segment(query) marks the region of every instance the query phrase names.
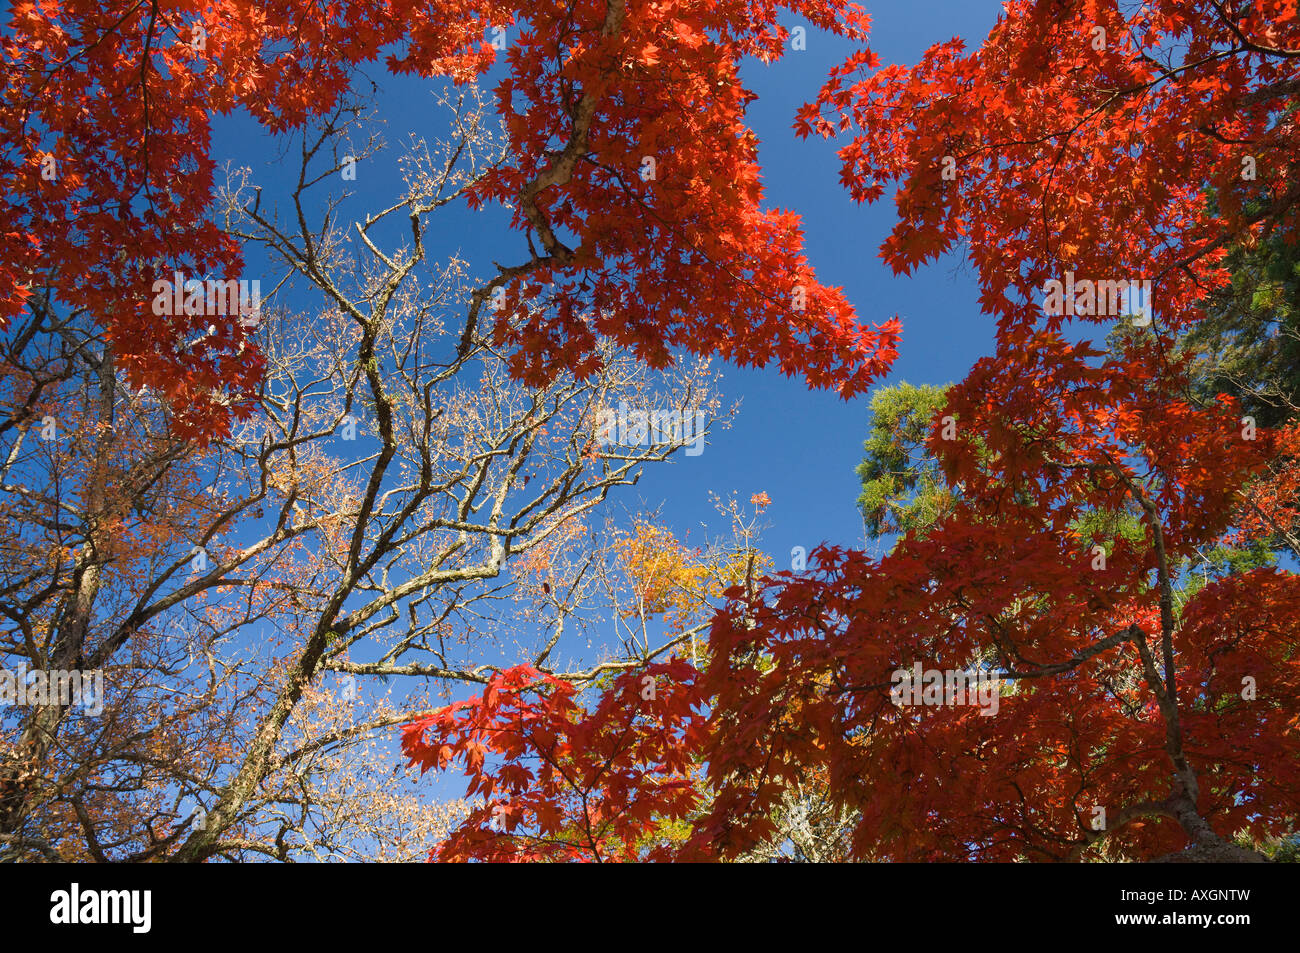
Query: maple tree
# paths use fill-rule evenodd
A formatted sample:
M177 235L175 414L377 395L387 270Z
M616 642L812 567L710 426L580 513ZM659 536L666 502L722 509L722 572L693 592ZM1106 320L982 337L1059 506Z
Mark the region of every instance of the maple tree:
M1126 16L1115 3L1009 3L983 46L967 55L958 41L932 47L915 67L890 66L850 83L856 68L876 65L867 51L836 72L799 121L804 132L853 132L840 154L851 193L870 202L896 180L899 221L880 252L904 272L961 242L980 278L982 308L998 319L997 350L951 390L941 414L957 425L946 441L936 418L927 446L959 495L950 511L877 562L843 551L825 551L814 578L776 582L771 592L715 626L716 654L734 660L705 680L736 743L711 748L710 768L729 790L706 827L714 840L746 842L764 829L767 785L806 760L826 766L839 797L862 810L854 845L900 858L1067 859L1090 853L1151 859L1193 845L1192 857L1247 856L1227 841L1240 830L1261 838L1289 830L1297 813L1295 707L1298 586L1292 573L1266 568L1227 574L1176 599L1179 565L1230 531L1242 489L1271 457L1273 436L1252 426L1228 397L1205 406L1192 401L1190 358L1172 354L1176 335L1203 318L1207 290L1225 285L1224 245L1270 238L1294 244L1297 128L1284 105L1295 85L1296 5L1152 4ZM889 704L888 672L913 660L959 668L990 655L1015 681L996 718L948 706L915 714ZM1156 290L1150 313L1043 314L1042 288L1068 271L1085 279L1149 278ZM1066 331L1067 323L1134 324L1108 352ZM1140 522L1142 538L1082 532L1097 515L1126 513ZM772 713L796 701L808 712L802 736L772 731ZM761 676L734 662L738 652L772 655L778 672ZM820 673L838 686L829 696L811 698L806 687ZM1244 198L1269 196L1258 212Z
M850 58L796 120L803 134L842 135L843 181L856 199L875 202L895 183L899 220L880 253L900 273L961 245L979 275L982 309L997 320L996 350L949 390L924 446L949 490L882 558L824 547L809 574L781 574L733 599L712 624L707 666L691 680L710 716L696 760L707 765L707 796L680 857L738 856L773 837L782 796L812 772L823 775L831 803L852 818L851 856L893 859L1262 859L1250 846L1293 832L1299 812L1300 587L1294 574L1272 565L1213 567L1205 553L1251 529L1242 504L1261 494L1266 516L1287 515L1291 435L1261 428L1228 393L1198 400L1196 358L1178 348L1181 335L1205 319L1211 293L1230 284L1227 248L1296 244L1298 131L1289 102L1299 85L1300 23L1293 0L1249 4L1152 2L1130 11L1109 0L1011 0L978 50L955 40L932 47L917 65L880 67L868 48ZM949 670L992 662L1008 677L995 718L971 707L898 705L890 694L891 672L917 663ZM1155 293L1129 309L1080 297L1067 309L1043 307L1047 282L1149 282ZM1124 329L1105 350L1081 337L1086 323ZM1258 478L1279 460L1283 493Z

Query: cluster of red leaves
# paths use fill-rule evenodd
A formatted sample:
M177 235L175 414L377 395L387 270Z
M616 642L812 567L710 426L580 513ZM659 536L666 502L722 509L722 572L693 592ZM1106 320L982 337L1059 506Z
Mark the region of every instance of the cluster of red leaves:
M1141 806L1161 802L1170 793L1164 723L1150 691L1136 676L1143 666L1135 643L1118 639L1135 625L1158 656L1159 606L1122 561L1108 574L1090 572L1085 557L1072 564L1060 560L1058 539L1031 524L1013 524L949 530L928 541L908 540L878 564L857 552L821 551L818 571L806 577L775 580L768 591L715 622L712 645L718 660L700 686L714 707L705 758L716 796L695 837L721 853L739 852L774 834L773 817L782 789L814 771L822 772L834 802L858 813L853 844L861 856L895 860L1065 860L1087 842L1100 807L1130 855L1153 857L1183 846L1182 830ZM1201 779L1199 811L1218 831L1277 835L1280 820L1300 812L1300 739L1296 693L1300 686L1300 619L1295 581L1285 574L1262 570L1212 583L1186 605L1175 643L1185 749ZM990 717L974 706L897 707L890 698L891 673L900 668L960 669L993 641L1013 660L1013 672L1061 670L1057 676L1018 680ZM1244 677L1252 678L1257 696L1243 700ZM1115 646L1089 656L1108 637Z
M444 770L459 762L469 781L467 795L483 802L436 850L434 860L536 861L541 860L617 861L666 859L668 849L653 836L661 825L689 817L700 807L694 755L702 744L703 716L696 710L695 669L682 661L648 665L615 678L589 713L579 706L574 685L523 665L494 673L481 696L446 707L405 727L402 737L402 752L423 771Z
M941 427L932 433L928 446L966 498L987 519L999 518L1012 506L1030 514L1065 539L1070 524L1092 510L1114 511L1138 490L1158 509L1166 549L1171 557L1189 556L1228 529L1242 487L1273 458L1278 443L1270 430L1244 430L1236 404L1226 397L1208 407L1197 407L1183 396L1191 386L1187 363L1167 360L1153 373L1150 345L1129 339L1107 354L1044 330L1029 338L1026 346L977 361L966 379L952 389L946 412L958 421L955 440L943 440Z
M1165 0L1134 6L1107 0L1011 0L981 48L967 55L959 38L933 47L912 68L893 64L853 83L862 66L876 66L874 54L865 49L832 74L817 101L802 108L796 128L804 135L852 131L851 141L840 150L843 182L858 200L875 201L897 182L898 222L880 252L897 272L909 271L963 241L979 275L984 311L1000 319L1000 344L1022 340L1041 321L1041 287L1070 267L1079 277L1152 278L1160 326L1173 331L1201 318L1196 301L1227 278L1219 265L1226 240L1266 227L1292 232L1298 224L1295 189L1300 133L1295 116L1278 114L1293 95L1300 24L1295 0L1265 0L1225 13L1218 3ZM1271 198L1267 213L1249 214L1247 199ZM1252 159L1253 179L1242 178L1245 158Z
M177 432L203 440L224 429L254 391L262 366L246 329L231 320L207 335L209 318L151 314L152 282L173 275L235 277L241 272L240 250L211 221L211 118L244 109L272 132L288 131L337 104L356 66L384 55L390 71L469 80L494 61L484 33L493 25L517 28L499 98L514 149L473 200L514 203L516 225L549 253L523 270L543 286L546 315L503 321L497 331L519 348L515 369L530 382L569 368L583 375L595 369L593 333L609 333L660 365L673 345L807 374L811 383L857 393L886 367L894 352L898 325L866 330L840 291L817 284L803 255L796 216L761 209L754 139L742 122L749 95L736 78L740 56L778 57L786 35L770 2L498 2L494 0L368 0L322 7L297 0L185 0L170 2L18 2L0 41L7 87L0 105L0 169L9 191L0 208L0 329L25 306L32 289L55 288L59 305L98 319L131 381L162 393L177 412ZM856 36L864 24L843 0L802 0L784 5L815 25ZM656 180L640 179L643 156L660 163ZM577 236L571 255L549 240L554 235ZM803 287L804 311L790 310L796 285ZM572 142L572 157L555 159Z
M1276 454L1269 463L1268 468L1248 489L1237 517L1238 535L1241 539L1269 539L1280 535L1293 546L1298 545L1297 540L1300 533L1300 422L1294 422L1277 431L1275 444Z
M957 519L941 539L908 540L878 564L851 550L819 550L816 571L800 578L786 574L716 618L710 639L714 662L702 676L683 663L646 668L661 688L655 704L641 698L641 674L623 676L588 715L575 704L573 686L524 667L497 674L485 694L408 726L402 749L425 770L462 763L473 795L487 799L437 852L439 860L691 859L736 855L773 836L782 793L811 777L825 778L829 799L858 817L852 840L857 855L904 861L1066 859L1088 841L1099 807L1124 834L1124 850L1139 856L1164 855L1185 843L1179 827L1144 809L1169 794L1164 722L1151 695L1133 675L1142 665L1135 643L1124 641L1077 664L1077 657L1132 626L1147 634L1159 628L1157 598L1117 550L1108 575L1088 571L1088 556L1063 564L1057 538L1031 519L977 527ZM1300 618L1294 581L1283 573L1261 570L1211 583L1186 605L1176 643L1185 750L1201 778L1199 810L1218 830L1284 834L1277 821L1300 811ZM998 619L997 642L1022 671L1068 669L1062 677L1026 680L987 718L974 705L914 708L891 703L891 672L902 667L948 668L989 644L989 619ZM688 820L691 835L678 847L662 836L662 822ZM1242 699L1247 678L1258 694ZM707 781L693 774L707 763ZM694 713L708 705L707 723Z
M666 365L674 346L761 367L775 361L786 374L803 373L813 387L833 387L846 396L861 392L888 367L895 353L900 326L892 320L873 330L862 325L840 289L820 285L803 253L797 214L763 210L756 139L743 120L751 95L737 79L742 56L780 57L787 32L775 24L776 5L763 2L538 4L528 8L529 29L509 51L510 75L497 91L511 141L512 160L485 181L478 199L515 203L515 224L536 239L546 255L513 284L497 325L498 337L517 347L517 373L534 383L565 367L584 375L597 367L596 335L609 335L655 366ZM782 4L805 21L837 34L862 37L866 22L852 6L833 0Z

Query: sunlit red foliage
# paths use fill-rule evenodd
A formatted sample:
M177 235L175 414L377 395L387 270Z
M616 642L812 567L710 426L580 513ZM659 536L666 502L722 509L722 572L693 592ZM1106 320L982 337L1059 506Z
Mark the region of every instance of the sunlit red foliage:
M776 24L777 8L765 2L662 4L638 0L542 4L475 0L370 0L322 8L291 0L195 0L166 4L72 1L58 4L18 3L0 43L8 86L0 110L0 168L11 191L0 207L0 328L48 285L61 305L97 315L133 384L149 386L170 399L178 434L206 439L227 427L230 407L243 411L262 370L256 347L241 323L197 315L162 318L151 313L153 281L174 275L236 277L242 269L240 250L210 216L214 168L211 119L236 110L248 111L271 132L286 132L334 107L349 88L356 66L383 56L390 71L467 81L482 73L497 56L485 34L492 27L512 30L506 76L496 89L511 145L508 158L469 195L472 204L511 204L523 263L503 268L497 284L510 287L509 305L497 315L497 336L515 350L514 371L533 384L568 369L585 376L596 369L595 334L606 334L662 367L674 346L803 374L816 386L858 393L888 366L897 342L897 321L869 330L839 290L819 284L803 254L797 215L762 208L755 139L743 122L750 95L737 79L741 56L779 57L787 32ZM783 5L812 24L846 35L861 35L857 8L835 0L804 0ZM646 157L657 163L653 177L642 175Z
M695 672L686 662L657 663L617 677L590 713L579 707L573 685L523 665L493 674L482 695L452 705L405 727L401 749L422 771L447 769L459 762L470 781L466 795L483 801L441 845L436 859L507 861L565 860L616 861L668 858L664 846L641 847L663 822L689 817L700 807L693 754L700 747L703 718L696 709Z

